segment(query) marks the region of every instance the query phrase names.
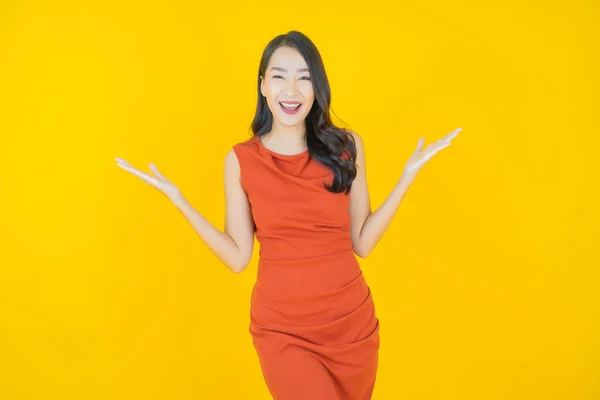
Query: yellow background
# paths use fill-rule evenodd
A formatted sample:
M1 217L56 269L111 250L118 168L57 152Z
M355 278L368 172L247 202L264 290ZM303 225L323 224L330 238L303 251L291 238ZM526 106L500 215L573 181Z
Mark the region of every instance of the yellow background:
M359 132L365 141L371 199L374 210L390 192L421 135L428 144L460 126L463 133L424 167L406 196L390 228L372 255L359 261L372 291L381 325L380 367L373 399L450 400L527 399L588 400L600 398L600 350L598 144L600 9L596 1L484 2L480 1L416 2L370 1L359 7L345 1L321 1L202 4L198 2L38 2L5 0L0 6L0 399L270 399L248 331L250 296L255 279L258 245L251 266L238 276L221 264L163 195L115 165L117 156L146 171L151 161L176 184L199 211L222 230L224 217L223 158L232 145L246 139L255 109L257 68L261 53L271 38L294 28L307 34L321 51L331 84L335 122Z

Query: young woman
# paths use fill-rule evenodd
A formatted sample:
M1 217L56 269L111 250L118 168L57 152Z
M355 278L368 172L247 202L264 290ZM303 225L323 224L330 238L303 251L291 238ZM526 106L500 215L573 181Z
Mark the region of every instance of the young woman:
M364 278L356 257L367 257L384 234L406 192L424 163L451 142L461 129L457 129L424 149L422 137L391 194L376 211L372 213L367 186L364 148L361 137L356 133L333 125L329 113L331 98L329 84L320 54L309 38L296 30L273 38L264 50L258 70L258 105L252 125L253 137L234 145L225 157L224 172L226 203L226 219L224 233L214 227L187 202L177 187L150 164L154 176L139 171L120 158L117 164L164 193L184 215L203 241L232 272L241 273L247 266L253 253L254 233L260 245L257 279L252 293L249 328L268 390L276 400L366 400L372 397L378 364L379 324L370 290Z

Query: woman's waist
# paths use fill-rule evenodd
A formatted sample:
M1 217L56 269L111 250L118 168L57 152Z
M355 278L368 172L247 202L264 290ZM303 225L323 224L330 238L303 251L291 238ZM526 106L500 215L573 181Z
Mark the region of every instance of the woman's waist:
M344 250L344 251L320 256L297 259L275 260L260 258L258 262L256 289L260 290L270 297L275 298L300 298L326 296L338 291L358 279L363 279L360 266L352 250Z
M281 246L275 246L260 244L258 265L304 266L308 264L325 264L334 261L339 261L344 260L347 262L352 260L356 261L355 253L351 245L342 245L334 247L305 247L301 248Z
M322 240L294 238L280 237L266 237L257 237L259 245L260 262L291 264L297 263L326 261L328 257L333 257L354 254L350 238L340 237L330 237Z

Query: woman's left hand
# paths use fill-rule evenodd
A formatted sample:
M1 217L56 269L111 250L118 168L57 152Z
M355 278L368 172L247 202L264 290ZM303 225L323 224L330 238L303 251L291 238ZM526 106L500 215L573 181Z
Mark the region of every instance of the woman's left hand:
M450 146L452 138L453 140L463 128L457 128L446 136L430 144L424 149L422 149L424 142L424 138L421 137L418 142L417 148L407 162L403 172L401 180L409 184L413 181L416 175L427 161L433 157L437 153L444 148Z

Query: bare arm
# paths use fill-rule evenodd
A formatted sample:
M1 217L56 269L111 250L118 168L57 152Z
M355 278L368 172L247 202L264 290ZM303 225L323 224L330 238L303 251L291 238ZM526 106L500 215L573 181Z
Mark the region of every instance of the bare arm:
M388 197L375 212L371 212L370 199L366 176L366 161L364 147L362 139L357 133L352 132L355 140L357 152L356 165L357 163L357 175L352 185L350 196L351 234L353 249L358 256L364 258L368 256L380 240L390 224L409 186L398 183Z
M370 199L367 185L365 153L362 139L357 133L352 132L356 144L357 152L356 162L357 166L357 175L353 183L350 194L351 235L353 249L357 255L364 258L368 256L385 233L410 186L414 180L418 172L428 160L442 149L449 146L452 139L463 129L459 128L423 149L424 138L420 138L416 149L407 162L403 172L390 194L375 212L371 212Z
M246 268L252 256L254 244L254 226L247 197L241 186L240 179L240 168L238 160L233 150L229 150L225 158L224 169L224 185L226 201L226 212L224 233L217 229L199 213L181 196L172 201L188 221L203 241L220 260L234 273L240 273Z
M164 194L181 212L203 241L220 260L234 273L240 273L246 268L253 253L254 241L254 223L251 215L249 202L240 182L240 166L235 152L232 148L226 155L224 165L224 183L226 199L226 219L224 232L220 231L209 222L196 210L190 205L181 193L178 187L165 177L153 163L149 165L154 175L143 172L135 168L122 158L116 158L118 166L141 179Z

